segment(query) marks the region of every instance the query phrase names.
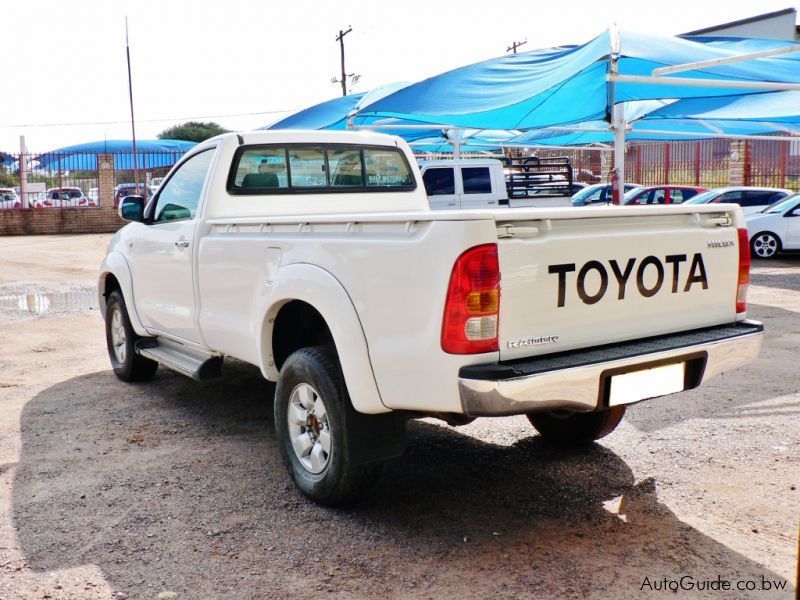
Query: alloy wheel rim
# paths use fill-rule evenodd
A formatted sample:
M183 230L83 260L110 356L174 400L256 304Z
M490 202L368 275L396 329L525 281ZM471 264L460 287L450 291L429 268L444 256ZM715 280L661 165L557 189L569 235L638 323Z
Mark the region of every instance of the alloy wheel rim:
M288 431L294 453L304 468L312 474L318 474L324 471L330 461L333 442L326 408L322 398L315 388L306 383L300 383L291 392L287 414Z
M772 236L766 235L760 235L754 241L754 250L757 255L762 258L768 258L775 254L777 250L777 241Z
M118 362L124 365L127 355L127 338L120 308L115 306L112 313L111 320L111 339L113 352Z

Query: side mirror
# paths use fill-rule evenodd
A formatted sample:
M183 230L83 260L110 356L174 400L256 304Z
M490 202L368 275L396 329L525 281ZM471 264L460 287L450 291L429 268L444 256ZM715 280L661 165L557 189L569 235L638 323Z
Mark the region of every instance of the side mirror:
M124 197L118 208L118 213L121 218L127 221L138 222L144 222L144 213L145 201L143 197L134 195Z

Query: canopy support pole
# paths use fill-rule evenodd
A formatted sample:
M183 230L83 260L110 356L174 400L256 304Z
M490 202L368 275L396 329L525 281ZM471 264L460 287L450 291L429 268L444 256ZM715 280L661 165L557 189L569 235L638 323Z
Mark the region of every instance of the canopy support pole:
M607 116L610 127L614 133L614 168L612 172L612 203L618 205L622 203L622 196L624 191L625 171L625 131L627 126L623 104L616 102L614 78L618 76L618 64L621 48L621 41L619 31L615 23L609 30L611 43L610 54L608 84L608 101Z
M31 208L33 205L29 201L27 187L27 149L24 135L20 135L20 152L18 164L19 166L20 188L21 208Z
M679 77L660 77L633 75L624 75L612 72L608 76L608 81L612 83L617 82L621 83L644 84L663 85L685 87L705 87L725 89L758 90L770 91L791 90L800 90L800 83L771 82L767 81L748 81Z
M743 54L727 57L693 62L654 69L651 74L656 77L693 70L698 70L721 65L752 60L754 59L774 56L782 54L791 53L800 51L800 45L792 45L785 47Z
M621 203L624 188L625 176L625 133L627 125L624 112L624 106L621 104L616 104L613 108L614 149L614 170L616 171L617 185L619 192L619 197L614 198L615 203Z
M453 159L457 160L461 158L461 130L457 128L452 129L453 155Z

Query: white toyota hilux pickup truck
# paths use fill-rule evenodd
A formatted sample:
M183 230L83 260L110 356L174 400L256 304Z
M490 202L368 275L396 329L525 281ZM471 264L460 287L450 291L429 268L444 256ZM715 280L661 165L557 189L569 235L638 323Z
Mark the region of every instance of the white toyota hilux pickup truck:
M400 138L365 132L267 131L222 135L196 146L175 165L153 198L128 197L120 204L120 216L131 222L112 237L99 277L99 297L105 320L108 352L115 373L126 382L152 378L159 363L200 380L221 376L225 356L256 365L266 379L277 382L274 401L276 435L288 471L301 491L320 503L333 504L352 499L377 478L383 462L404 452L407 419L436 416L456 426L482 416L525 415L545 439L576 443L596 440L614 430L630 403L694 388L710 377L755 359L763 334L761 323L745 320L750 258L744 219L736 205L531 209L431 210L411 149Z

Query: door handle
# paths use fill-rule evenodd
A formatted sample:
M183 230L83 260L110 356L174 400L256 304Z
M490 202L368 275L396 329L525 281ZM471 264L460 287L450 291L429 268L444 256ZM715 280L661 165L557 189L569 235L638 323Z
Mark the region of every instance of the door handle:
M189 240L179 240L175 242L175 246L181 248L188 248L190 244Z

